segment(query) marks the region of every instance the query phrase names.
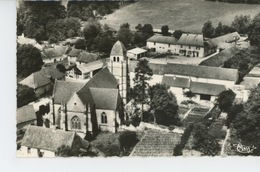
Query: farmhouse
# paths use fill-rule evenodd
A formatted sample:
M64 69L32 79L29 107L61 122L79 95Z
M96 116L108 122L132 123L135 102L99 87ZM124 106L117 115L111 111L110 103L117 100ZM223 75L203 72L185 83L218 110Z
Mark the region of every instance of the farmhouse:
M138 59L146 56L147 52L147 50L140 48L137 47L137 48L132 49L127 51L127 56L131 61L131 59L138 60Z
M34 126L29 126L27 130L26 131L21 144L20 153L19 151L20 156L29 157L55 157L55 154L60 147L63 146L67 146L71 149L76 150L82 150L87 151L88 146L89 148L89 143L74 132L67 132L60 130L55 130L47 128Z
M205 47L204 43L204 39L202 35L200 34L193 34L183 33L181 37L178 39L174 38L176 37L155 35L148 39L147 42L147 47L152 51L160 53L169 53L190 57L203 57L208 54L205 54L207 47Z

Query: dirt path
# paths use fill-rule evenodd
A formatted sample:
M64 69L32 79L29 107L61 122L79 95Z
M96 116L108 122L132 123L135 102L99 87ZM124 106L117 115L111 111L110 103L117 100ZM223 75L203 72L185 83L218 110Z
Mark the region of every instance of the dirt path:
M222 145L220 156L227 156L225 152L225 148L226 142L230 135L230 129L227 129L226 137L225 138Z

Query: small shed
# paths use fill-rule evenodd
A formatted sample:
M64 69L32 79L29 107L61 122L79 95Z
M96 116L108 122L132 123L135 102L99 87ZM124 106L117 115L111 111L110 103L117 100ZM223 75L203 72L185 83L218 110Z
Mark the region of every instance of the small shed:
M133 59L137 60L138 59L146 56L147 54L147 50L140 48L137 47L137 48L132 49L127 51L127 56L129 59Z

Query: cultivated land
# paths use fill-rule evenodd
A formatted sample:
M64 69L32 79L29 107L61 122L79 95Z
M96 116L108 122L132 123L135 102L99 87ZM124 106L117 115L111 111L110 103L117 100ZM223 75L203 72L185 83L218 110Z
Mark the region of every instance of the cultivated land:
M120 9L109 15L105 16L101 23L107 24L117 30L122 23L128 22L133 30L138 23L142 24L142 25L147 23L152 24L153 28L160 29L164 25L168 25L171 30L175 30L179 29L195 33L201 33L202 26L207 20L211 20L214 26L217 26L218 22L229 25L233 20L236 15L251 15L252 19L260 10L260 5L240 4L233 4L216 2L212 2L200 0L140 0L140 1L124 7Z

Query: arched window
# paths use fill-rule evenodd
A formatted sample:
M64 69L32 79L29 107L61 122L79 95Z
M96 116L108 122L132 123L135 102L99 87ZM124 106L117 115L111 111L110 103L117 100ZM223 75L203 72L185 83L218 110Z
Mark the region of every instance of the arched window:
M81 123L79 117L75 116L71 119L71 129L73 129L80 130L81 128Z
M106 124L107 122L107 116L105 112L102 112L101 115L101 123Z
M113 57L113 61L116 61L116 57Z
M119 62L119 57L117 57L117 62Z

